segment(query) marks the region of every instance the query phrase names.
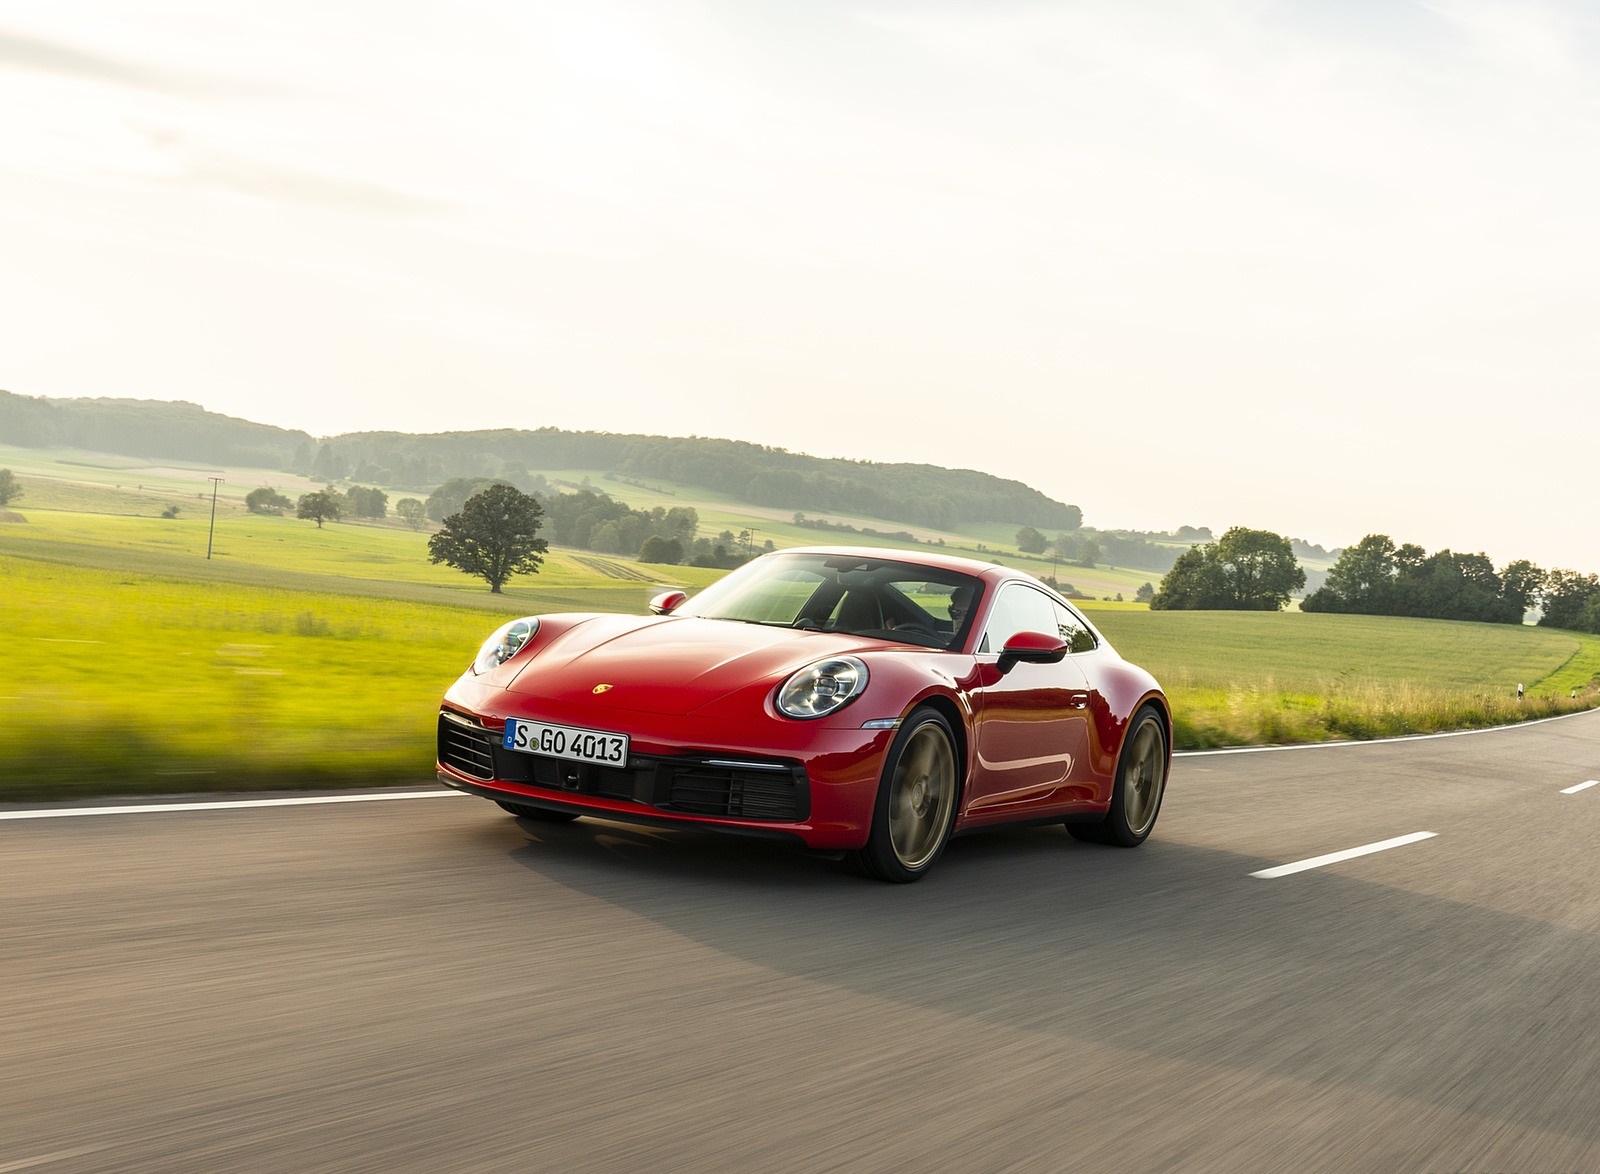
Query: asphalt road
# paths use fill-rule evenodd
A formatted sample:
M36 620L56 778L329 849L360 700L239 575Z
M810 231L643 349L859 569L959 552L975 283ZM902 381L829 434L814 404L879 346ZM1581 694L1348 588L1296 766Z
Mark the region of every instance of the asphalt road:
M1467 737L1180 758L1154 838L1136 852L1081 844L1054 828L958 839L927 880L905 888L864 881L794 849L588 821L562 826L523 825L484 801L454 795L355 803L28 818L0 810L0 1172L351 1171L1600 1171L1600 785L1564 793L1600 776L1600 713ZM1253 873L1427 831L1433 836L1282 876Z

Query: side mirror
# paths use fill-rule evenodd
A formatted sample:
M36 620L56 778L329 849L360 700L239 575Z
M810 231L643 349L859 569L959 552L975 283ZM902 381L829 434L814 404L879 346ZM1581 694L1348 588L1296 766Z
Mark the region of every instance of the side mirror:
M1068 646L1059 636L1036 632L1025 631L1017 633L1007 640L999 656L997 666L1002 673L1007 672L1018 663L1055 663L1061 661L1068 651Z
M679 590L671 590L658 595L650 601L648 608L651 613L657 615L664 615L669 614L683 603L687 598L686 592Z

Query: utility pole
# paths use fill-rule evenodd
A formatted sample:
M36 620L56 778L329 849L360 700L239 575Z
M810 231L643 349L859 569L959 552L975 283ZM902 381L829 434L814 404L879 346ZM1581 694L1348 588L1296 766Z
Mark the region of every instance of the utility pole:
M207 478L213 483L213 491L211 513L210 530L208 534L208 544L207 559L210 560L212 556L212 546L214 534L217 490L224 479L217 476Z

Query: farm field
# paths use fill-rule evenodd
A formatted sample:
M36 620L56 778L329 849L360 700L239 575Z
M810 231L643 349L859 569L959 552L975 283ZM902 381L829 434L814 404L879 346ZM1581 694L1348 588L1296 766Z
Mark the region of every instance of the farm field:
M45 482L29 478L20 521L0 524L0 694L7 714L0 733L0 801L98 795L401 784L430 780L437 699L489 631L510 615L576 610L637 611L667 585L697 590L723 573L564 550L552 550L540 575L514 578L502 594L426 558L426 535L399 526L328 525L219 509L214 534L207 512L173 517L46 506ZM1493 724L1593 705L1600 672L1600 638L1534 628L1330 615L1152 612L1142 606L1088 603L1085 609L1124 654L1156 671L1174 700L1179 748L1389 735ZM115 483L87 487L125 503ZM1520 707L1514 697L1519 680L1530 694ZM847 538L809 533L806 542Z
M488 592L485 584L428 560L427 534L394 527L331 524L320 529L311 523L283 517L248 515L218 520L213 539L206 519L132 518L70 512L40 512L31 516L48 524L11 525L0 536L0 549L38 559L234 581L440 601L473 601ZM624 610L667 586L699 587L721 575L716 569L670 566L652 567L630 560L583 551L551 551L537 576L513 578L503 594L525 610L536 599L545 611L586 601L592 593L619 598L610 610Z

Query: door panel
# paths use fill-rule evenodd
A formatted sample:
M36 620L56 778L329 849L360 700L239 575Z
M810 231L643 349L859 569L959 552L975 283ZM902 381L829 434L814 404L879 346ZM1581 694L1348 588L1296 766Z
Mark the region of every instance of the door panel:
M1082 674L1070 658L1056 664L1018 664L1002 677L995 668L984 676L994 679L977 691L973 774L967 785L968 811L974 815L987 809L1028 804L1047 805L1070 801L1073 775L1088 763L1088 687Z
M1002 674L999 669L999 652L1014 634L1025 631L1053 634L1059 632L1058 606L1049 596L1022 583L1006 584L995 599L986 623L979 653L979 684L973 691L975 705L973 766L967 787L966 813L973 817L1018 817L1048 811L1092 796L1092 786L1079 796L1074 782L1087 770L1089 743L1089 688L1084 674L1070 655L1053 664L1018 663Z

